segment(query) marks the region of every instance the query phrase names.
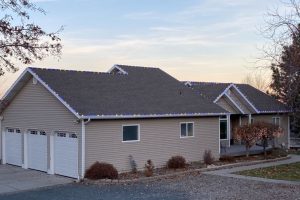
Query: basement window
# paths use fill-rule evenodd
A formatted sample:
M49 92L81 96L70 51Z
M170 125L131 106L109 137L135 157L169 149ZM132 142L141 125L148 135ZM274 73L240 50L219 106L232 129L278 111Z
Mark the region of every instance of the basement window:
M123 135L123 142L133 142L140 141L140 130L139 125L123 125L122 129Z

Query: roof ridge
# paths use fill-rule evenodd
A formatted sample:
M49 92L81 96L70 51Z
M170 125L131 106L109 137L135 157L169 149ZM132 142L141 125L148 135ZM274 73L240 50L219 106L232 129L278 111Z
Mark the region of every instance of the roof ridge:
M138 68L153 69L161 69L159 67L149 66L144 66L130 65L119 64L115 64L116 66L123 67L127 67Z
M198 81L182 81L185 82L191 82L193 84L235 84L237 83L227 82L212 82Z
M49 68L33 67L27 67L30 69L47 70L60 71L73 72L88 73L104 74L112 74L107 72L91 71L77 70L65 69Z

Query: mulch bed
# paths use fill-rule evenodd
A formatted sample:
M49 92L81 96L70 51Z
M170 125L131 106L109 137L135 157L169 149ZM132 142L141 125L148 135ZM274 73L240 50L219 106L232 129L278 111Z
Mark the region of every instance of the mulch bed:
M175 169L169 169L165 167L159 168L155 168L154 172L152 177L173 174L179 172L185 172L192 171L196 169L201 169L208 168L216 166L220 166L230 164L247 162L252 161L256 161L265 160L264 155L260 154L258 155L251 155L248 157L244 156L236 157L230 157L227 161L226 159L221 161L215 161L213 165L207 166L202 162L196 162L188 163L186 167L182 169L178 169L174 170ZM119 180L128 180L135 179L146 178L143 171L139 171L136 173L128 172L119 174ZM270 155L270 153L267 157L267 160L272 159L279 158L285 156L278 156Z

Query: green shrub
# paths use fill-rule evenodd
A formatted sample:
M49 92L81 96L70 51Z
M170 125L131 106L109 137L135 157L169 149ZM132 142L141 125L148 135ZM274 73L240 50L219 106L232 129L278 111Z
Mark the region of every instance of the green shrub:
M117 170L112 164L95 162L94 164L90 166L90 167L86 172L84 177L92 180L105 179L117 179L118 177L118 172Z
M171 169L175 169L184 168L186 167L186 161L184 157L180 156L174 156L170 158L167 163L167 167Z

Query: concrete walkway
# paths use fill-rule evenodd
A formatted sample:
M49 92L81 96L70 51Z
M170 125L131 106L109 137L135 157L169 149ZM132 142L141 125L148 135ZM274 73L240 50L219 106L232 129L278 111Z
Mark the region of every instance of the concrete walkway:
M74 181L74 179L53 175L49 175L43 172L36 171L32 170L27 170L20 168L22 167L17 167L9 165L0 165L0 194L29 190L46 187L64 184L70 183Z
M291 157L290 159L273 162L265 163L254 165L238 167L233 167L235 168L217 170L213 171L203 172L205 174L215 175L228 177L245 179L250 180L260 181L272 183L280 183L287 184L300 185L300 181L292 181L280 180L270 179L255 177L246 176L234 174L233 173L241 171L249 170L274 166L293 163L300 162L300 156L296 155L291 155Z

